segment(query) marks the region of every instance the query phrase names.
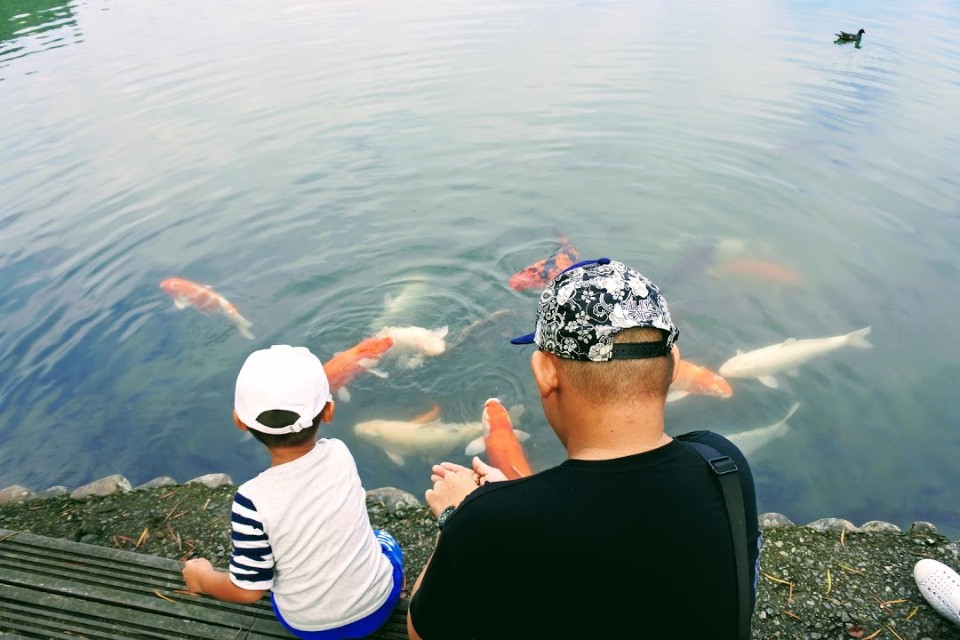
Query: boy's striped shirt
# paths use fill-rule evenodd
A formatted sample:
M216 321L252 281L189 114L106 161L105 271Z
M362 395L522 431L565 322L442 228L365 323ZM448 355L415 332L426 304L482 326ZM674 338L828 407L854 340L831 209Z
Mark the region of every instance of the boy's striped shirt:
M274 561L272 549L255 506L253 502L238 491L234 498L231 518L233 551L230 562L230 574L232 582L242 588L252 590L267 590L272 587L274 576Z

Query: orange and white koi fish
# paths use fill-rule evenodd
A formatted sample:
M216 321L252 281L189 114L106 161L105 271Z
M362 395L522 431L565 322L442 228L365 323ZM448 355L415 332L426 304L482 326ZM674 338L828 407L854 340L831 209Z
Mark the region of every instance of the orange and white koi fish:
M566 237L561 237L561 246L555 255L532 264L512 275L509 281L509 286L513 289L519 291L531 289L542 289L560 273L575 263L579 258L579 252L569 241Z
M678 400L690 394L696 394L714 396L725 398L731 397L733 393L732 388L725 378L714 372L704 367L682 359L679 363L679 368L676 379L672 384L666 398L667 402Z
M175 305L179 310L191 306L206 314L217 312L223 313L235 323L241 335L249 339L254 339L253 334L248 330L252 323L241 315L230 301L207 285L199 284L182 278L173 277L163 280L159 286L172 297Z
M474 455L485 450L491 466L498 468L511 480L532 475L532 470L520 443L529 438L529 434L514 429L508 412L498 398L490 398L485 403L482 415L483 437L471 442L465 451L466 455Z
M349 392L346 387L359 373L368 372L383 378L387 378L388 374L375 368L383 354L393 346L394 342L392 338L384 336L366 338L349 349L337 353L329 360L323 366L329 382L331 392L336 393L341 400L349 401L350 397Z

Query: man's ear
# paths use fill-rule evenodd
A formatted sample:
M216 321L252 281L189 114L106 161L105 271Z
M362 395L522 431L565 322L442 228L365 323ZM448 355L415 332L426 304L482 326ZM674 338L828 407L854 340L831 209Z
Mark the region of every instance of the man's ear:
M331 398L324 406L320 413L320 418L322 423L328 423L332 421L334 417L335 411L335 403Z
M555 392L558 387L559 377L556 363L551 355L541 351L535 351L531 357L531 369L540 394L542 398L546 398Z
M671 356L674 362L672 379L671 384L677 379L679 373L680 367L680 348L674 343L671 350Z
M232 416L233 416L233 420L235 424L240 430L244 431L248 431L248 427L240 420L238 415L234 409Z

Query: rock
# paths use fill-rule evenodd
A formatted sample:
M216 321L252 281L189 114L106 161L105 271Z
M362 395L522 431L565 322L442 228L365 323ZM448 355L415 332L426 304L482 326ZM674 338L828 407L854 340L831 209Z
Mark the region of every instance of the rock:
M366 496L367 504L376 503L380 504L392 515L398 517L402 517L405 511L415 509L422 506L420 502L416 497L409 493L392 487L385 487L366 492Z
M16 502L32 498L35 494L30 490L20 485L13 485L0 490L0 504Z
M42 491L38 493L37 497L52 497L64 495L69 494L70 492L69 488L65 486L61 485L56 485L47 488Z
M784 515L776 512L768 512L760 515L758 519L760 528L783 526L794 526L794 523Z
M900 533L901 529L897 526L891 523L882 521L875 520L873 521L869 521L861 525L859 529L863 532L886 533Z
M214 473L200 476L188 481L187 484L195 483L199 483L211 488L215 488L226 485L232 485L233 483L229 475L221 473Z
M806 527L819 531L836 531L845 530L849 532L854 532L859 531L857 527L847 520L839 518L823 518L807 524Z
M143 490L167 486L176 485L177 483L175 479L169 476L160 476L140 485L133 487L135 491Z
M76 489L69 495L74 499L81 499L90 496L105 496L112 495L119 492L129 492L132 488L130 483L123 475L115 474L94 481Z
M915 521L910 528L910 533L919 535L934 534L938 533L936 526L929 522L923 521Z

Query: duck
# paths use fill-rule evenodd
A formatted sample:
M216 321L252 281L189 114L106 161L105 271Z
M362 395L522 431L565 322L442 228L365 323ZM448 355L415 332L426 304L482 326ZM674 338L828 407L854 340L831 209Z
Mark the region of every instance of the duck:
M839 41L855 41L859 42L866 30L862 28L855 34L842 31L834 35L837 35Z

